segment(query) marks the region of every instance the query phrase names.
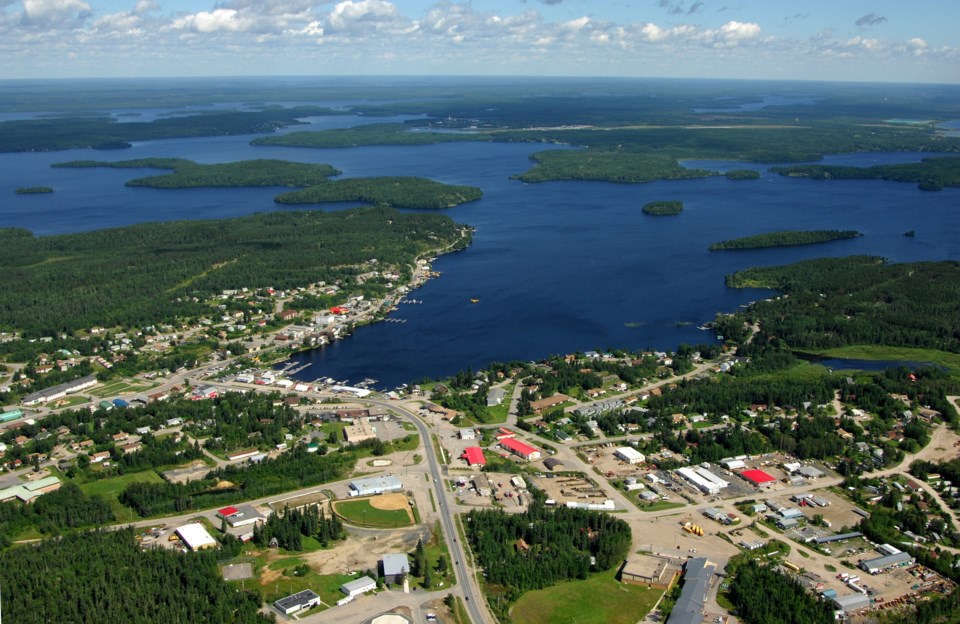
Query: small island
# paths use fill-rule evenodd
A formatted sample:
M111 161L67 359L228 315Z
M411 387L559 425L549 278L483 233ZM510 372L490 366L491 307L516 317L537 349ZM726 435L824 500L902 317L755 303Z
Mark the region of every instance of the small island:
M54 193L54 188L47 186L36 186L32 187L23 187L15 189L15 194L23 195L30 194L37 194Z
M667 216L680 214L683 208L683 203L679 201L655 201L647 203L642 207L642 213L653 216Z
M749 169L735 169L725 172L725 177L730 180L755 180L760 178L759 172Z
M851 230L816 230L812 231L784 231L767 233L722 241L709 246L709 251L732 250L739 250L817 244L837 240L855 238L863 235L859 232Z

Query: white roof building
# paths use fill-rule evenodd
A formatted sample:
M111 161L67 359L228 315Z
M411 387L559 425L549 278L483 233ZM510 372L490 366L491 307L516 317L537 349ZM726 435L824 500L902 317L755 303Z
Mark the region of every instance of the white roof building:
M341 585L340 591L350 597L357 596L376 589L376 581L366 576L364 576L357 579Z
M615 456L630 464L638 464L645 461L645 455L630 447L619 447L614 452Z
M215 548L218 543L206 530L200 523L192 523L177 528L176 532L187 546L192 550L196 551L208 548Z

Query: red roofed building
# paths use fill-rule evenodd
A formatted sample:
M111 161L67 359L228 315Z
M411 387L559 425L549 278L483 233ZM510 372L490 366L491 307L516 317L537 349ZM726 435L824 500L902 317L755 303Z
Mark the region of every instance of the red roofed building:
M773 476L759 469L753 469L749 470L745 470L739 474L742 477L752 484L759 487L770 487L776 480Z
M541 451L514 438L505 438L498 441L500 446L514 454L519 456L529 461L535 460L541 458Z
M514 432L506 428L500 427L495 435L495 439L500 440L509 438L513 438L517 435Z
M238 512L237 507L229 506L222 509L218 510L217 515L221 518L225 518Z
M483 451L480 447L467 447L464 451L461 457L465 459L470 466L476 466L474 465L484 466L486 462Z

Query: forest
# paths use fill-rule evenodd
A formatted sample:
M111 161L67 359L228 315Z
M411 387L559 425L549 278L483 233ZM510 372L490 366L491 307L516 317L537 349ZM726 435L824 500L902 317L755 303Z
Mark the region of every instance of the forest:
M710 245L709 251L732 250L740 250L815 244L838 240L854 238L862 236L860 232L849 230L815 230L811 231L785 231L773 232L727 240Z
M0 328L22 330L25 338L70 332L94 326L143 327L216 312L204 300L226 289L272 287L280 289L303 286L320 281L341 282L344 293L349 293L351 280L372 257L387 265L408 266L418 257L469 239L463 227L440 215L400 213L384 206L333 212L279 212L222 220L151 223L73 234L37 237L22 229L0 229L0 263L6 268L0 275Z
M751 268L726 277L727 285L736 288L771 288L790 296L757 301L749 310L748 318L760 320L765 331L798 350L820 350L859 344L929 348L960 354L960 327L957 323L957 311L960 307L960 263L954 261L890 264L877 257L852 256L844 258L826 258L803 261L787 266Z
M629 524L609 514L562 507L550 509L544 505L542 493L535 492L529 509L521 514L509 514L499 510L470 510L465 523L467 538L488 583L502 592L509 603L518 599L524 592L549 586L563 580L584 579L593 571L608 570L621 564L628 554L632 540ZM596 557L596 566L591 566L590 557Z
M0 555L0 581L3 587L3 613L11 621L23 624L48 624L52 622L96 624L153 624L161 622L213 622L237 624L265 624L271 620L258 613L261 603L259 596L228 585L222 578L217 563L217 553L210 551L183 554L162 548L141 549L135 541L132 528L123 530L80 533L8 550Z
M683 203L680 201L656 201L648 203L643 206L642 213L653 216L668 216L677 215L681 213L683 209Z
M866 168L835 165L802 165L775 168L771 170L787 177L802 177L818 180L874 179L903 182L917 182L919 190L932 191L941 190L945 187L953 187L960 186L960 157L925 157L918 163L906 163L871 166Z
M733 581L730 585L730 596L741 620L747 624L782 624L786 622L793 624L830 624L834 622L833 608L826 602L818 599L806 590L800 583L768 566L760 565L752 560L740 566Z
M59 489L39 497L29 505L24 505L17 502L7 502L0 504L0 548L10 547L10 538L17 535L28 528L35 528L45 536L56 536L69 529L104 525L114 520L114 515L108 502L98 496L89 496L83 493L77 485L68 482L63 484Z

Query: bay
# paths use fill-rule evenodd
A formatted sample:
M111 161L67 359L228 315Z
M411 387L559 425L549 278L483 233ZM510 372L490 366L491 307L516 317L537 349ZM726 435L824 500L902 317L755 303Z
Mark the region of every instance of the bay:
M923 193L913 184L872 180L814 181L769 174L767 166L719 161L686 161L686 166L712 169L753 168L762 174L758 181L732 181L722 177L632 185L591 182L524 183L509 178L531 166L528 155L546 147L538 144L460 143L410 147L372 147L320 150L249 146L250 135L154 141L117 151L74 150L48 153L0 154L0 225L26 228L41 235L97 229L142 222L225 217L282 209L271 201L280 189L200 189L169 191L123 187L125 180L154 173L150 170L52 169L49 164L75 159L122 160L149 157L182 157L206 163L255 158L272 158L330 164L342 170L344 176L418 175L453 184L471 184L483 188L484 199L448 210L446 214L477 229L472 247L438 259L433 267L443 274L413 294L422 305L402 305L394 315L406 323L375 323L332 345L295 356L296 361L313 363L298 375L304 380L327 377L357 381L371 376L381 388L483 366L492 361L529 360L567 352L611 347L673 349L680 343L714 341L713 335L696 326L770 293L727 289L723 276L748 266L784 264L812 257L878 254L896 262L960 258L959 190ZM864 237L811 246L730 252L708 252L708 245L723 239L789 229L856 229ZM920 160L924 153L830 155L824 162L859 166ZM685 210L677 217L653 217L640 213L644 203L657 200L683 200ZM49 185L57 190L48 195L13 195L15 187ZM347 127L352 116L310 118L320 126ZM323 207L340 210L354 203Z

